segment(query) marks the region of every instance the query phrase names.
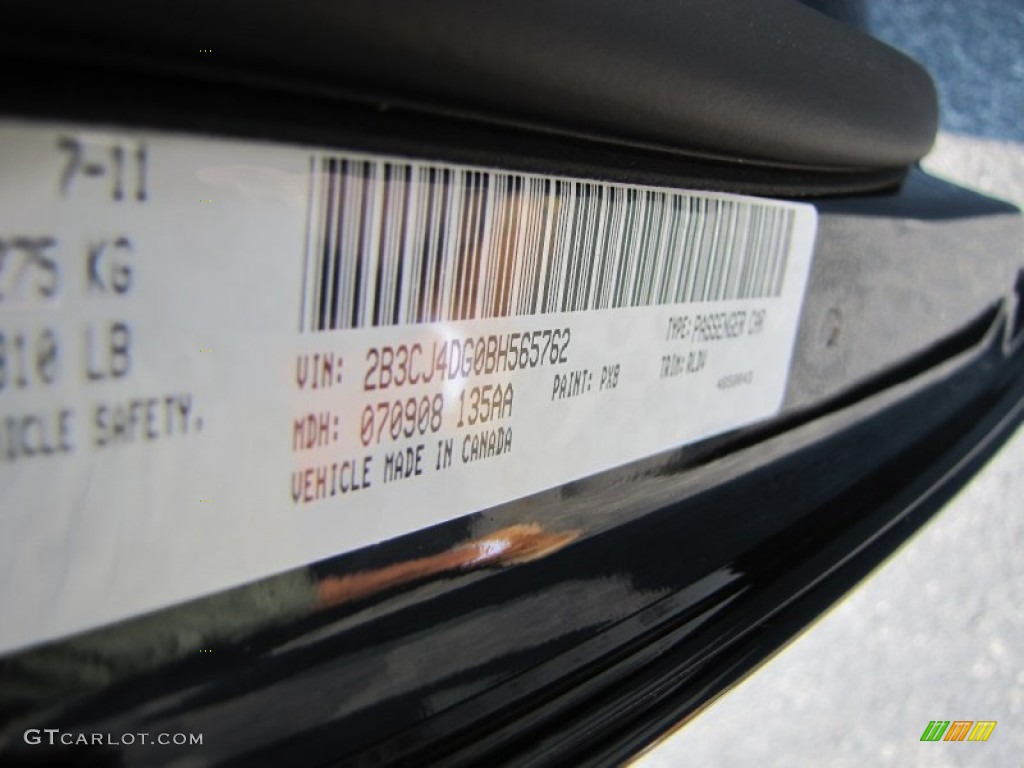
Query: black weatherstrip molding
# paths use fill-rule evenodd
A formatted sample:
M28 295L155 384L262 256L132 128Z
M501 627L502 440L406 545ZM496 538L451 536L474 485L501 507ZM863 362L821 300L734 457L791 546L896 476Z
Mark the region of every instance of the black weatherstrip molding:
M1 35L5 57L68 67L97 66L109 71L266 87L476 125L504 126L754 167L852 174L904 168L926 154L935 136L937 113L935 90L927 73L909 59L860 32L790 0L736 0L728 3L658 0L630 4L605 0L561 0L545 3L457 0L427 3L417 0L277 3L264 1L174 2L35 3L18 1L6 4Z

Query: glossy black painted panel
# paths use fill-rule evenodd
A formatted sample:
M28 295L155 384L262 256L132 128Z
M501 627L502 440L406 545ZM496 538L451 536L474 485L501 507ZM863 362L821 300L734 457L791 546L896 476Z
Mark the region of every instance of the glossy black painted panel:
M893 360L857 357L875 329L850 321L845 362L822 381L812 280L787 408L774 420L639 462L458 521L245 587L0 660L1 748L17 758L42 759L48 752L22 744L21 733L30 726L89 732L202 732L202 749L87 748L81 758L132 765L190 757L203 762L349 764L614 761L638 748L745 673L838 596L927 518L1020 419L1024 363L1014 292L1020 286L1012 243L1021 223L1013 209L921 179L900 195L823 204L818 268L839 272L849 252L832 248L830 232L855 231L874 254L898 247L901 260L876 259L892 271L926 258L933 268L918 279L920 293L934 298L937 314L890 314ZM987 243L990 281L965 296L955 281L964 233ZM517 540L516 557L467 566L467 554L496 535ZM859 264L837 300L888 288ZM932 226L951 244L946 258L936 258Z
M615 762L639 748L745 673L834 600L920 524L1019 420L1022 380L1020 273L1021 215L1013 208L912 171L897 192L906 168L761 167L688 150L675 141L636 146L637 138L610 131L586 136L409 107L378 111L372 103L256 78L211 78L183 70L134 71L115 55L78 70L62 59L14 49L0 52L5 63L32 61L32 78L9 66L1 74L9 114L266 138L652 184L817 199L820 232L784 407L776 418L418 533L223 593L0 659L0 756L22 760L72 759L95 764L147 764L187 759L201 763L420 764ZM25 728L61 728L85 732L203 732L202 748L29 748L21 739ZM931 123L925 119L912 142L894 149L904 160L923 148ZM515 542L507 557L478 558L494 538Z

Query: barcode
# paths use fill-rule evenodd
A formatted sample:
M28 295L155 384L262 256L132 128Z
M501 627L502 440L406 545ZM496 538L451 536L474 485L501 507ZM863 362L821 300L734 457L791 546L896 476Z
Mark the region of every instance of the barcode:
M312 179L300 328L312 331L437 322L778 296L781 292L793 228L794 210L776 205L646 187L410 162L322 157Z

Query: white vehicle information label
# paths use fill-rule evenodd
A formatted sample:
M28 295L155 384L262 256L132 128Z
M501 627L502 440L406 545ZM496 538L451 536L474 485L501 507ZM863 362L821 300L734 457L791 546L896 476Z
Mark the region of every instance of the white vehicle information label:
M472 513L772 416L782 401L814 243L816 214L809 205L260 143L9 121L0 127L0 652L15 649L247 582Z

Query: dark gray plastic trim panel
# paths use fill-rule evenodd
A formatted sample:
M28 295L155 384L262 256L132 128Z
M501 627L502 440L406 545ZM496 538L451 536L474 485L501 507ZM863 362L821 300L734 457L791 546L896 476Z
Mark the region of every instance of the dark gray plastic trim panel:
M0 37L7 52L195 74L270 82L331 93L384 107L397 106L768 166L844 170L903 167L922 157L933 143L937 118L936 91L927 73L911 60L862 33L791 0L644 0L640 3L617 0L433 0L295 0L286 4L269 0L151 0L107 0L101 4L15 0L6 4Z

